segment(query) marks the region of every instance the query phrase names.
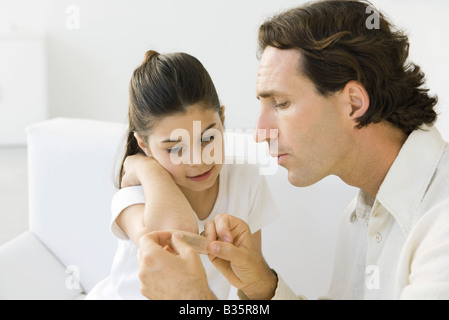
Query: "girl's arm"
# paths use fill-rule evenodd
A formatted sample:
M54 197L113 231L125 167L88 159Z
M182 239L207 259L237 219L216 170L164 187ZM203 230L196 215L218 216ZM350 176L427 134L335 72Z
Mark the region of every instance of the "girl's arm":
M122 180L122 187L127 187L135 185L142 185L144 192L145 204L139 204L131 206L122 211L116 220L118 225L138 247L140 237L147 233L159 230L180 230L198 234L198 227L195 213L187 200L168 172L153 158L139 154L126 158L125 163L125 173Z

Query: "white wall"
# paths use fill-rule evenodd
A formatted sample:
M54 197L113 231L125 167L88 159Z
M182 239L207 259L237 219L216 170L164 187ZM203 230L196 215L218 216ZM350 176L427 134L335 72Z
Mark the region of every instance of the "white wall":
M227 127L232 128L253 128L258 110L258 102L255 98L255 84L258 61L256 57L256 41L257 29L266 17L282 10L306 2L295 0L233 0L221 1L199 0L167 0L161 1L141 0L0 0L0 28L14 21L16 25L45 31L48 39L48 91L49 113L51 117L61 116L89 118L122 122L126 120L128 95L127 91L129 79L134 68L139 65L146 50L156 49L162 52L183 51L193 54L202 61L211 74L218 90L223 104L227 105ZM374 4L383 10L400 26L406 28L410 35L412 59L420 64L427 75L429 87L440 95L442 118L440 122L448 123L443 129L445 138L449 140L449 121L448 110L449 96L447 92L449 65L446 59L449 55L448 32L446 15L449 11L449 2L444 0L421 1L415 0L373 0ZM72 4L79 8L79 29L69 29L66 24L71 13L67 14L66 10Z
M410 44L410 60L421 66L426 75L427 81L427 86L432 94L437 94L439 98L439 104L437 108L440 115L437 125L446 141L449 141L449 80L448 76L449 70L449 28L447 16L449 13L449 1L443 0L434 0L426 1L414 0L410 1L400 0L393 1L383 0L374 0L373 3L377 6L380 11L385 12L390 19L397 25L404 29L409 36Z

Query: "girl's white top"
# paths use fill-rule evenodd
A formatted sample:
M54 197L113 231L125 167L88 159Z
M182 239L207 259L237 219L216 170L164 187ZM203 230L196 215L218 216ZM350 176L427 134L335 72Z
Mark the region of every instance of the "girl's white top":
M209 216L204 220L198 220L199 233L203 232L205 223L209 220L213 220L218 214L225 213L233 215L247 222L253 234L274 221L279 215L265 179L260 173L258 165L245 163L241 164L234 161L227 161L223 166L219 176L219 192L214 206ZM119 227L115 221L119 214L126 208L132 205L145 203L143 190L141 186L123 188L115 194L112 201L112 208L111 231L118 240L118 248L113 261L110 275L94 287L88 295L86 299L146 299L140 292L140 281L138 276L137 253L137 247ZM206 255L200 255L208 277L209 286L218 299L237 299L236 291L213 265Z

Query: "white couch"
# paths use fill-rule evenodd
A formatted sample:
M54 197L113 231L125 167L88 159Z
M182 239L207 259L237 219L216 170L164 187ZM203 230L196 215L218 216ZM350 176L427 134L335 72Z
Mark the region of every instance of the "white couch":
M116 246L116 241L109 232L110 202L115 190L114 182L124 149L126 126L122 124L80 119L57 118L33 125L27 129L28 145L29 187L29 231L0 247L0 299L81 299L99 281L108 275ZM277 172L266 176L281 213L281 218L263 231L263 248L266 259L291 285L299 293L315 298L326 292L332 269L335 237L338 221L344 208L357 192L334 177L330 177L311 187L302 189L292 187L288 182L285 169L276 167L266 154L266 145L255 145L248 134L228 131L226 137L226 153L249 156L265 166L265 173ZM247 150L258 150L256 156Z

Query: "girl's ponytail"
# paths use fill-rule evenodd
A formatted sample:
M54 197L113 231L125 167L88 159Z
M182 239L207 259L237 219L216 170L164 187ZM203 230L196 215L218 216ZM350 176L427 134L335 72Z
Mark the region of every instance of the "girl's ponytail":
M127 157L133 155L140 153L142 151L139 146L137 140L134 135L134 132L131 127L128 130L125 154L121 163L118 180L118 186L121 190L121 185L124 173L124 163Z
M153 50L150 50L146 52L144 57L143 64L144 64L150 61L154 58L156 58L161 54Z

